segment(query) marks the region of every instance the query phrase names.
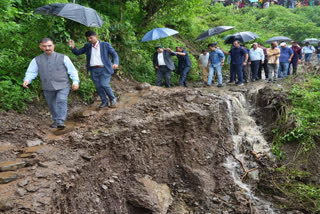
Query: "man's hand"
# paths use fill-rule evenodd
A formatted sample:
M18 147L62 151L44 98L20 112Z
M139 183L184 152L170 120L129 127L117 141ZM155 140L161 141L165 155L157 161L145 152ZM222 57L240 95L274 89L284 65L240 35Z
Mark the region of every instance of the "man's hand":
M243 66L246 66L247 64L247 62L245 62L244 61Z
M28 88L29 81L27 79L25 82L24 80L23 86L24 88Z
M260 62L263 64L264 64L264 61Z
M251 62L248 62L249 65L251 65Z
M288 62L291 62L291 59L288 59Z
M169 48L165 49L169 52L171 52L173 51Z
M72 86L72 90L75 91L79 89L79 84L73 84Z
M75 46L75 45L73 40L69 40L68 43L70 48L71 46L72 50Z
M298 64L301 64L302 61L300 60L298 60Z
M118 65L117 64L113 64L112 67L114 70L118 69Z
M221 66L225 65L224 64L224 62L221 62Z
M158 70L160 68L158 66L154 66L156 67L154 68Z

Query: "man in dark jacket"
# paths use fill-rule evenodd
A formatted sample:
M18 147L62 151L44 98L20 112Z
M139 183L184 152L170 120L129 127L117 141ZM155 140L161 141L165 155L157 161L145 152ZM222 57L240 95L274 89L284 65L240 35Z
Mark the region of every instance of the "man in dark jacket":
M111 45L110 43L104 42L98 40L98 37L95 32L91 31L86 31L85 36L87 37L88 43L78 50L75 46L74 42L71 39L69 42L70 47L72 48L72 52L76 55L80 55L85 53L87 57L87 69L91 74L91 78L95 85L97 92L100 97L102 102L99 108L103 108L108 106L108 102L107 95L110 101L110 107L114 107L117 101L115 96L110 85L111 76L118 67L119 63L119 59L118 55ZM114 63L111 62L109 55L111 55Z
M172 52L177 55L178 59L178 70L180 75L179 86L185 85L183 86L187 87L187 83L186 81L187 75L189 71L191 66L191 62L189 58L188 53L185 49L184 51L183 48L179 46L180 47L176 47L176 52Z
M156 86L162 86L162 80L165 79L165 86L168 88L170 88L171 75L172 70L176 69L175 68L174 64L171 58L171 56L176 55L175 53L171 52L171 50L169 48L168 50L163 48L161 45L159 45L155 47L156 51L153 56L153 64L156 70L157 77L156 82Z

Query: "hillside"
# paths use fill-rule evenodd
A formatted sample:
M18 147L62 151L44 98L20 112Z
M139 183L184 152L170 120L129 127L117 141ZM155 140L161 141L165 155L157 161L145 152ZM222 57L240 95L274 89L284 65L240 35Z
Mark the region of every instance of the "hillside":
M207 0L138 1L94 1L80 0L76 2L96 9L105 22L102 28L94 28L102 40L109 41L120 55L120 67L111 82L119 102L116 109L96 109L99 102L94 86L85 69L85 56L75 58L66 43L71 37L79 48L86 42L84 34L89 28L65 19L33 14L33 10L42 5L57 2L52 0L29 1L19 0L0 1L1 33L0 70L0 211L7 213L88 213L146 214L273 213L320 213L319 150L319 68L314 59L311 70L299 65L299 74L271 85L262 80L242 87L228 86L222 88L206 87L199 83L200 77L196 62L197 54L211 42L218 41L219 46L226 49L230 46L223 43L223 36L240 31L252 31L259 35L258 43L274 36L287 36L298 41L320 35L320 30L319 7L305 7L292 10L277 6L266 9L246 8L238 10L218 4L210 5ZM52 37L56 44L56 50L69 56L79 71L81 82L79 91L71 93L69 97L69 111L66 130L61 131L49 128L50 116L41 88L39 79L35 80L27 90L21 87L25 71L31 59L41 53L37 41L44 36ZM151 58L155 47L160 41L140 42L143 34L156 27L169 27L177 30L180 34L160 40L164 46L173 48L180 45L191 53L192 68L188 77L191 84L189 88L174 87L169 89L154 86L155 76ZM205 30L220 25L232 25L235 29L197 43L193 40ZM229 67L224 65L224 80L228 78ZM173 73L173 85L177 85L178 75Z

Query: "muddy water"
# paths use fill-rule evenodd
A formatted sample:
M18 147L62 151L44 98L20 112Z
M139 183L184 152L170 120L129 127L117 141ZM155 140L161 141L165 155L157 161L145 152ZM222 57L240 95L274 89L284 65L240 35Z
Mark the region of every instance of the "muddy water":
M233 92L223 97L227 105L228 113L229 131L234 145L233 156L229 155L226 159L224 165L230 173L232 178L243 194L250 202L251 212L262 214L272 214L277 212L271 203L255 195L252 189L252 185L243 182L245 172L243 168L245 167L248 172L247 176L254 180L259 181L259 173L257 164L251 160L245 152L245 145L252 149L252 151L259 155L267 155L268 157L272 157L268 143L264 138L260 130L260 127L257 126L254 119L250 115L249 110L251 107L247 101L243 93L237 92ZM239 129L237 133L234 127L235 117L239 125ZM245 165L241 166L240 161Z

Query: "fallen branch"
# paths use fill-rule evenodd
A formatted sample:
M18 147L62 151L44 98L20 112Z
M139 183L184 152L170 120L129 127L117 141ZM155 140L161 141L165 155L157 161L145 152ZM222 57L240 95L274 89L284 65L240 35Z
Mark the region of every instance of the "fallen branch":
M244 179L248 174L248 173L258 169L259 168L253 168L248 170L245 166L243 162L237 158L234 154L224 147L223 142L221 145L224 150L229 154L236 160L240 163L241 166L245 173L242 177L241 180L242 182Z

